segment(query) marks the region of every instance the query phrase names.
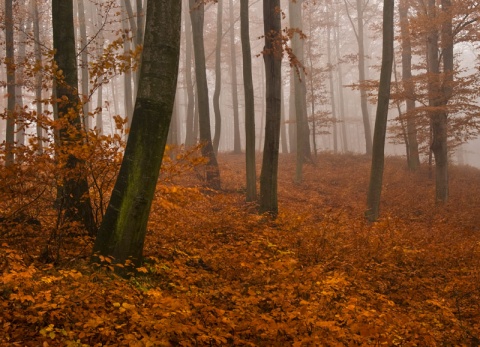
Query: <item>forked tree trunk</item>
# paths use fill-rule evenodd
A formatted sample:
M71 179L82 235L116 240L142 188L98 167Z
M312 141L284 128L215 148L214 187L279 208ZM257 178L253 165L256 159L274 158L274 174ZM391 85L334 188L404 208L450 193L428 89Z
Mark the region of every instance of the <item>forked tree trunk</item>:
M255 144L255 121L254 98L254 93L252 73L252 60L250 43L249 24L249 17L248 0L240 0L241 32L242 53L243 61L243 76L245 100L245 127L246 149L246 202L252 202L257 200L256 184Z
M266 110L265 141L260 182L260 198L259 211L262 213L267 213L276 218L278 212L277 181L278 169L278 160L281 106L281 64L282 58L281 49L281 26L280 13L278 10L280 6L279 0L264 0L263 4L264 24L265 45L264 54L265 70L266 92Z
M100 255L113 257L116 263L125 264L126 260L131 260L134 266L139 266L141 262L148 219L162 161L171 119L175 96L178 71L180 40L181 10L181 2L168 0L148 0L147 5L147 14L144 47L139 81L140 85L135 107L131 130L121 167L108 207L93 248L93 261L98 261ZM118 268L121 275L128 275L129 266L123 269Z
M206 182L209 187L213 189L220 189L220 173L216 156L213 148L211 134L208 89L206 74L206 70L204 44L203 32L204 20L204 5L203 0L189 0L190 8L190 14L192 25L193 40L195 63L195 71L197 90L199 117L200 140L202 143L202 155L209 160L206 166Z

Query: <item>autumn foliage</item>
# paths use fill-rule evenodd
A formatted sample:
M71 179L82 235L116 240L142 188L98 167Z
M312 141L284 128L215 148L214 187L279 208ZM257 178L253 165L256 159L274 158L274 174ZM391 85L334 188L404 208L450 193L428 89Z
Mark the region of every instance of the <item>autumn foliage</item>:
M24 164L22 180L1 186L3 215L11 207L6 200L23 207L23 219L2 220L0 232L0 345L8 346L316 346L478 346L480 341L480 247L478 191L480 175L478 170L468 167L453 167L451 177L451 203L435 208L433 198L434 183L425 167L415 173L408 172L403 159L389 158L386 164L382 217L377 223L369 224L363 218L370 161L362 156L320 154L315 165L305 166L304 181L301 185L294 184L294 157L280 157L279 198L279 216L275 221L256 214L255 206L244 203L243 155L224 155L219 157L224 185L224 191L214 192L202 187L203 163L197 152L176 149L170 152L163 169L150 219L145 251L146 263L128 280L119 278L111 272L113 261L103 257L102 263L92 267L89 263L92 241L88 235L80 231L61 234L57 217L45 191L54 180L47 167L35 171ZM113 152L96 161L91 174L106 200L111 186L109 171L119 167ZM55 246L55 264L47 263L40 256L46 245ZM100 210L100 192L92 195ZM99 159L101 153L89 153Z

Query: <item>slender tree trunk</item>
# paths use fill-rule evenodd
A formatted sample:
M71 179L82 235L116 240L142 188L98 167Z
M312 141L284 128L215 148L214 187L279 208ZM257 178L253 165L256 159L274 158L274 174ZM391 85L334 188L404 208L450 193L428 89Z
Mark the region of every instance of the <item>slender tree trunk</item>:
M336 52L337 66L338 91L339 101L339 120L341 121L342 143L344 152L349 152L348 144L347 129L345 115L344 99L343 86L343 71L341 62L340 49L340 43L338 31L340 26L339 23L339 11L336 11L335 17L336 23L334 30L335 52Z
M132 77L132 73L130 69L124 72L124 101L125 115L127 118L127 128L131 127L132 118L133 114L133 100ZM129 56L131 49L131 43L127 35L124 41L124 54ZM122 22L123 30L127 31L128 27L127 20L127 14L123 12L122 15Z
M265 141L261 174L260 181L260 204L259 209L261 213L268 213L274 217L278 214L277 181L278 167L279 136L280 132L281 100L281 64L282 58L281 49L281 25L280 14L278 10L280 6L279 0L263 0L265 46L264 51L266 90L266 112Z
M241 146L240 131L238 103L237 70L235 35L234 28L235 26L233 0L229 0L229 18L231 25L230 29L231 67L231 82L233 114L234 128L234 148L233 153L237 154L241 154Z
M181 1L149 0L147 4L147 18L144 48L142 56L142 68L139 81L140 85L130 134L119 174L112 195L111 199L94 245L94 261L98 260L97 255L112 256L117 263L124 264L129 259L138 267L141 263L147 224L162 161L173 109L178 71L180 40L181 10ZM128 275L128 269L118 271L123 275Z
M206 181L209 187L213 189L220 189L220 173L212 142L210 126L210 117L209 106L208 87L206 75L205 57L203 33L204 19L204 5L203 0L189 0L190 8L190 14L192 25L193 40L195 63L195 70L199 111L199 120L200 140L203 144L202 151L202 155L209 160L206 167Z
M289 141L290 153L297 153L297 125L295 107L295 98L294 77L294 73L293 69L290 69L290 77L289 100Z
M78 16L80 35L80 48L81 54L80 58L81 76L81 93L80 95L82 104L83 114L83 123L86 132L90 129L90 119L89 115L90 109L88 100L89 96L89 87L88 56L87 37L86 24L85 13L84 0L77 0L78 10Z
M16 93L15 91L17 113L16 130L16 146L25 146L25 135L27 123L25 123L24 112L23 87L24 83L24 68L26 56L26 42L29 37L25 34L30 31L31 25L30 18L23 19L23 17L18 25L21 29L19 33L18 56L18 62L16 72Z
M97 90L97 99L96 126L98 134L102 134L103 130L103 84L101 78ZM103 31L101 30L98 34L97 46L96 49L98 58L101 58L104 52L104 40ZM97 13L97 19L99 23L101 19L99 12Z
M223 33L222 32L223 10L223 0L218 0L217 5L217 28L215 56L215 88L213 97L213 101L215 120L215 130L213 142L213 146L215 154L217 154L220 140L221 128L222 122L222 118L220 108L221 79L221 50Z
M415 109L414 90L414 86L412 80L412 50L410 36L410 28L408 16L409 7L408 0L400 0L399 5L399 11L402 46L402 79L406 97L406 123L408 144L407 149L408 166L411 171L416 171L420 164L419 151L417 137L416 121L412 113Z
M374 135L370 181L367 198L367 210L365 213L366 218L372 222L378 220L384 167L384 153L388 114L390 95L390 89L394 51L394 0L385 0L383 11L383 39L382 60L376 117Z
M243 61L243 76L245 100L245 116L246 160L246 201L251 202L256 201L257 197L256 184L255 141L255 120L254 97L254 91L252 73L252 57L250 44L249 23L249 17L248 0L240 0L241 32L242 53Z
M338 146L337 117L335 99L334 85L333 76L333 68L331 56L332 52L331 51L331 26L327 23L327 54L329 69L328 71L330 92L331 106L332 115L333 123L333 132L334 154L338 153Z
M79 104L77 66L73 16L73 0L52 0L52 18L54 57L58 70L62 72L55 81L56 93L56 98L63 101L56 104L59 119L65 123L59 130L59 144L57 157L66 172L60 187L60 208L65 209L65 220L81 222L92 236L97 231L90 201L88 185L84 168L85 164L82 159L75 157L74 150L76 146L81 146L83 139L81 131L81 118L77 109Z
M281 152L284 154L288 153L288 142L286 130L285 117L285 101L283 84L282 83L281 94L281 101L282 99L281 106L281 131L280 135L281 147Z
M13 7L12 0L5 0L5 21L6 43L6 58L7 82L7 111L6 134L6 145L5 166L7 167L14 164L14 147L15 137L16 103L15 72L14 43Z
M192 27L190 19L188 0L186 0L186 6L184 3L184 14L185 22L184 20L185 30L185 82L187 94L186 119L186 123L185 146L193 146L196 142L196 136L194 132L195 106L195 101L194 88L192 78Z
M40 46L40 32L39 17L38 8L36 0L32 0L31 3L33 15L34 41L34 50L35 60L37 71L35 77L35 89L36 111L36 126L37 138L38 154L43 154L43 129L42 127L43 123L42 116L43 110L42 95L43 73L42 60L42 56Z

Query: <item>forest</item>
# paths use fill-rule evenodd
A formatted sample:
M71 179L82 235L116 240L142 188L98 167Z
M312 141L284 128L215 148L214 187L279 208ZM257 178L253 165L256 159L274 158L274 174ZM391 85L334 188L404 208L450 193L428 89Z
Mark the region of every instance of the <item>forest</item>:
M480 165L478 147L480 112L479 32L480 2L469 0L3 0L0 5L0 166L0 346L480 346Z

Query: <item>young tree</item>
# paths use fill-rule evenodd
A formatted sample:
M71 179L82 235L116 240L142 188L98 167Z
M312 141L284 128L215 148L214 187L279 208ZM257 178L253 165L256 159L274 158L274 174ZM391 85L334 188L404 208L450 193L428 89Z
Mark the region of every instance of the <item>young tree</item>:
M239 107L237 85L237 67L236 56L235 33L234 8L233 4L233 0L229 0L229 5L230 34L230 45L231 81L232 103L233 111L234 133L234 146L233 153L237 154L241 154L241 147L239 113L238 109Z
M57 157L64 173L59 186L59 207L65 211L65 220L81 222L91 235L95 234L96 230L89 194L88 184L84 170L85 163L82 159L76 156L74 149L84 141L81 135L81 120L79 112L80 101L78 95L77 56L75 42L73 15L73 0L52 0L52 18L54 57L58 69L56 74L55 89L57 100L58 119L61 126L59 130L59 140Z
M259 209L261 213L268 213L275 217L278 213L277 184L279 144L280 130L281 108L281 72L282 50L281 26L279 0L264 0L263 5L265 45L263 55L264 55L266 90L266 112L265 139L261 174L260 181L260 200Z
M203 143L202 152L203 157L207 158L208 162L206 166L206 181L209 187L213 189L220 189L220 173L216 156L213 148L210 125L210 118L208 88L206 73L205 53L203 36L204 16L204 4L203 0L189 0L190 8L190 14L192 26L195 63L195 71L197 90L199 118L200 141Z
M130 258L135 266L141 265L142 255L147 223L162 161L172 115L177 81L179 58L181 14L181 1L159 0L147 0L146 26L139 83L139 91L136 100L130 134L119 174L112 195L111 199L94 245L94 261L97 255L111 256L119 263L123 263Z
M372 222L377 220L379 213L379 209L383 176L384 164L384 154L385 142L390 95L390 89L394 51L394 0L384 0L383 11L383 42L382 59L380 80L378 92L378 99L373 144L371 171L367 200L367 210L365 213L366 218Z
M245 100L245 126L246 148L246 200L249 202L256 201L257 197L256 188L256 176L255 153L255 121L254 98L254 93L252 73L252 63L249 28L249 17L248 0L240 0L241 34L243 65L243 76Z

